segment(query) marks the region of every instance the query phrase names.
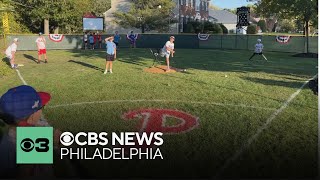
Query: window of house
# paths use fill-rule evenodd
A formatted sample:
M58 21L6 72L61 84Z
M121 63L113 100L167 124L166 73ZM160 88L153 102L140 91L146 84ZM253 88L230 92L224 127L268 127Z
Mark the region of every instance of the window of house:
M200 0L195 0L195 9L196 11L200 11L200 2L201 4Z
M201 1L201 9L204 10L205 10L205 2L203 1Z

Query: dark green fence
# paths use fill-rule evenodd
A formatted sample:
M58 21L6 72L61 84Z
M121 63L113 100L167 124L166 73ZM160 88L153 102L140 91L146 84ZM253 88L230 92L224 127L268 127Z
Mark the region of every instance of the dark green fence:
M276 41L276 36L258 36L240 35L236 36L224 35L214 35L209 37L208 41L200 41L199 48L218 49L236 49L249 50L253 50L258 38L262 39L262 44L263 42L266 51L270 51L291 52L297 52L302 53L306 51L305 44L305 37L297 36L291 36L289 43L282 44ZM318 37L309 37L309 51L314 53L318 53Z
M305 43L305 38L301 36L292 36L289 43L283 44L276 42L276 36L238 35L211 35L208 40L204 41L200 41L197 35L183 35L175 35L176 38L175 45L176 48L205 49L224 49L247 50L253 50L255 45L258 38L261 38L263 43L265 47L265 51L294 52L300 53L302 52L306 52ZM83 44L82 35L65 35L63 40L60 42L54 42L50 40L48 36L45 36L47 43L47 49L79 49L83 48ZM168 39L169 39L170 35L166 34L140 34L137 43L137 48L162 48ZM7 43L9 43L14 39L12 38L18 37L20 41L18 48L20 50L36 50L36 45L35 41L38 36L36 35L7 35ZM310 52L317 53L318 51L318 37L309 37L310 43L309 48ZM126 38L126 35L121 35L120 47L129 47L130 44ZM110 35L103 35L102 37L103 39Z

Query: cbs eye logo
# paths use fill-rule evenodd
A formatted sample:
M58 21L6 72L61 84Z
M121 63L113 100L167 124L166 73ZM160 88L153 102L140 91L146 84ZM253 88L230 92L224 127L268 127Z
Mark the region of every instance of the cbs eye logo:
M69 146L73 144L74 140L74 137L72 133L68 132L65 132L60 135L60 140L61 144L65 146Z
M38 152L48 152L49 150L49 139L45 138L37 138L34 142L33 140L29 138L26 138L21 141L20 146L21 150L23 150L25 152L29 152L33 151L33 149Z

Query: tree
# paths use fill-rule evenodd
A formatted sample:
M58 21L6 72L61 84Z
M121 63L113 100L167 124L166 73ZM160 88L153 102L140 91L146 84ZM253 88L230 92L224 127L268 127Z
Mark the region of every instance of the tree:
M57 29L62 33L74 33L82 31L82 19L83 15L87 12L91 12L97 16L103 16L103 13L107 11L111 6L111 0L96 0L93 4L91 0L27 0L1 0L0 5L4 4L12 6L16 12L10 14L9 21L10 19L11 32L32 32L37 33L44 30L43 25L44 20L50 21L50 27Z
M152 0L135 0L132 4L130 10L127 12L118 12L114 13L115 18L116 18L115 22L121 26L127 28L133 27L137 28L141 28L142 34L147 30L157 30L161 32L169 30L169 23L175 23L176 21L172 19L172 10L175 5L173 1L169 0L160 0L156 1Z
M262 32L266 32L267 28L266 25L266 21L264 20L260 20L257 24L260 28Z
M102 17L105 12L111 8L111 0L95 0L94 3L91 3L92 7L92 13L93 11L95 15L99 17Z
M51 27L55 27L57 29L62 33L74 33L82 31L82 16L87 12L92 12L100 16L106 11L110 8L110 0L98 0L94 3L90 0L31 0L3 0L7 3L13 6L15 10L14 14L16 18L16 22L26 27L30 31L36 33L43 31L43 24L44 20L49 20Z
M275 15L283 19L299 19L304 21L304 29L306 40L307 49L307 53L309 53L309 29L310 23L313 24L317 24L318 10L318 0L263 0L257 2L258 8L257 7L258 13L259 13L269 17L270 16Z
M19 19L19 14L12 12L14 9L15 8L11 5L11 1L8 0L0 2L0 13L1 15L1 11L6 12L8 12L8 17L9 23L10 33L28 33L30 32L26 26L25 25L18 22L17 21L16 19ZM0 34L4 34L3 29L2 23L3 24L2 20L2 16L0 16ZM7 11L9 10L10 12Z
M211 4L209 5L209 9L216 10L221 10L221 8L215 5Z
M279 22L280 30L280 31L286 33L291 32L295 30L295 25L293 21L289 20L288 20L284 19L286 20L282 20Z

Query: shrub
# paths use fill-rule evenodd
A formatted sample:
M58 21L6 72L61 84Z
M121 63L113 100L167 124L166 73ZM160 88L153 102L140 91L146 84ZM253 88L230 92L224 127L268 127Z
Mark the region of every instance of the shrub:
M267 30L266 21L264 20L260 20L257 24L260 28L262 32L266 32Z
M195 31L193 25L191 23L187 23L185 32L188 33L194 33Z
M223 32L223 31L220 25L218 24L213 24L212 30L211 28L210 31L214 34L222 34Z
M247 34L257 34L257 26L255 25L249 25L247 28Z
M223 34L228 34L228 29L221 23L219 24L222 30Z
M203 33L208 33L211 29L215 28L212 26L215 25L211 22L208 21L204 22L203 26L204 25L203 29Z

